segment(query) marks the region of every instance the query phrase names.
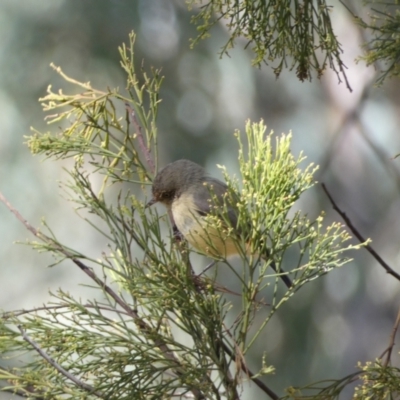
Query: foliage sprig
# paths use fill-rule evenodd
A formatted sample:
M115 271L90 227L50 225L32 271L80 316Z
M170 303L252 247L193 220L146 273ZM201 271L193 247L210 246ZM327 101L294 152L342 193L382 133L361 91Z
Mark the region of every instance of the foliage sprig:
M345 71L346 67L341 59L342 47L333 31L331 20L332 7L324 0L272 0L268 1L258 0L246 1L224 0L187 0L188 7L199 6L192 18L192 22L196 24L199 34L197 38L192 41L192 45L196 44L199 40L208 37L210 29L218 22L224 22L229 31L230 37L221 50L221 54L227 54L240 38L244 39L254 52L253 64L258 67L263 63L276 63L271 67L278 78L284 68L296 69L297 77L302 81L311 79L314 71L319 79L328 66L335 72L340 82L344 79L347 87L351 90Z

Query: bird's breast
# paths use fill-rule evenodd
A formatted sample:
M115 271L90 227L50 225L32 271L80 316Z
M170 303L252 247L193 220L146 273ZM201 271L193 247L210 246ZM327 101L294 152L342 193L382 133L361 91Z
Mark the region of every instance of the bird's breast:
M171 208L175 223L180 232L185 236L190 233L191 230L202 227L202 221L199 221L202 217L198 212L195 204L193 200L192 195L182 194L181 196L173 201Z
M191 194L183 194L172 203L171 209L176 226L190 244L203 253L214 258L225 258L238 253L237 244L223 229L217 229L207 222L202 214L200 214Z

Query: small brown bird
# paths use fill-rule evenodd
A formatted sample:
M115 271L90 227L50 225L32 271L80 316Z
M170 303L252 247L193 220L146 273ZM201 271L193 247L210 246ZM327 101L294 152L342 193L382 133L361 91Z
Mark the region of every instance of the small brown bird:
M211 213L216 216L215 208L221 207L221 220L223 227L229 225L237 232L238 236L242 235L238 226L238 214L233 204L229 203L226 196L228 188L226 184L217 179L210 177L201 166L191 161L182 159L169 164L159 171L153 182L152 191L153 197L145 206L150 206L158 201L163 204L171 211L176 226L180 232L191 245L203 253L217 259L224 258L243 253L240 247L240 240L234 240L228 230L214 227L204 217ZM289 289L292 285L291 280L285 275L280 276ZM275 264L271 262L271 267L277 272ZM264 258L268 258L267 253Z

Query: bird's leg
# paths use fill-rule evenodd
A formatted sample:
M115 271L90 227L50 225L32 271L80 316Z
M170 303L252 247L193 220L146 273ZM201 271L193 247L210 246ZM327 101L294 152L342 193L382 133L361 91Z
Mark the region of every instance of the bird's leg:
M197 289L204 289L204 286L200 278L205 272L211 268L216 264L215 260L208 265L201 273L197 275L194 271L189 259L189 255L187 250L187 243L182 233L180 232L175 223L172 216L172 213L170 213L170 216L172 224L173 237L176 242L180 247L182 251L181 253L188 267L188 272L192 277L194 281L195 285Z
M205 282L207 280L206 277L204 281L202 278L202 275L209 269L216 264L216 261L214 261L211 263L199 274L198 275L194 273L193 269L191 270L192 276L195 286L197 290L205 290L206 287Z
M184 240L184 236L182 234L178 229L176 225L174 224L172 228L173 232L173 236L174 240L178 243L182 242Z

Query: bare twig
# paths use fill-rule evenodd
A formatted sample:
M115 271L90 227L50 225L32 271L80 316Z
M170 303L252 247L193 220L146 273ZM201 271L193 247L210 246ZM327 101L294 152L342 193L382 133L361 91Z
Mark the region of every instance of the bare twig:
M148 146L146 145L142 131L142 129L137 119L134 109L127 103L125 103L125 106L129 116L129 118L132 123L133 124L137 134L138 143L141 150L144 155L149 168L152 174L156 173L155 172L155 165Z
M354 235L361 243L365 243L367 241L359 232L354 226L347 215L340 209L334 201L332 197L324 184L322 182L322 187L332 205L334 210L340 215L345 222L347 226ZM400 275L391 268L368 243L367 245L366 243L365 248L378 262L386 271L386 272L394 277L400 281Z
M388 366L391 360L391 355L395 344L395 340L396 334L400 324L400 309L399 309L395 323L390 336L389 346L387 348L381 355L379 358L380 358L381 360L386 353L386 359L383 365L384 367Z
M98 391L95 391L94 387L90 385L83 382L63 368L43 350L39 346L33 339L31 339L23 329L21 325L17 326L21 332L23 339L31 345L39 354L43 358L50 364L59 372L78 386L84 390L89 392L100 398L104 398L104 394Z

